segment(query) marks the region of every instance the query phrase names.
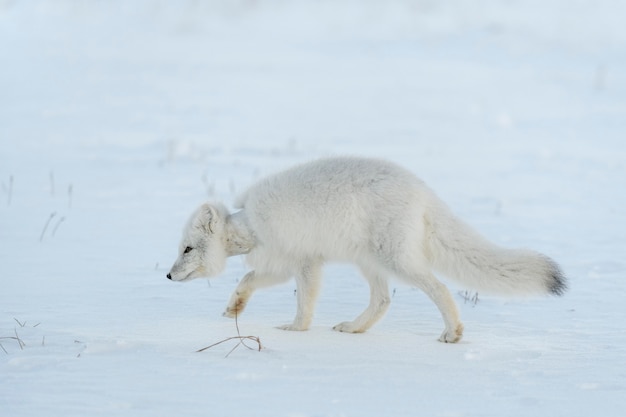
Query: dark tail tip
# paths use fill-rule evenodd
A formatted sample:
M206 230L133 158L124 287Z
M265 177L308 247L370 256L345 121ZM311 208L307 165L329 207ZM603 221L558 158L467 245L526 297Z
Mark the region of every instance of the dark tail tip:
M552 269L550 275L549 290L551 294L558 296L562 296L568 289L567 284L567 280L560 268L555 262L551 262Z

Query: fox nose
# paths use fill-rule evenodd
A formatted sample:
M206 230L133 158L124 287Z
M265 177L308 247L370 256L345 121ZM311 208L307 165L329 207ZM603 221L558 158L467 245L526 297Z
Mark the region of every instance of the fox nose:
M169 280L172 280L171 274L169 273L168 272L167 277Z

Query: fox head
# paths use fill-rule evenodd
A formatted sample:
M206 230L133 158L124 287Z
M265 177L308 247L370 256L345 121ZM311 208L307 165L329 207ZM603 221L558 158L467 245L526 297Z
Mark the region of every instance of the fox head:
M220 205L203 204L192 214L183 230L183 234L178 251L178 257L167 276L171 281L187 281L197 278L214 276L222 272L225 267L227 255L224 243L226 209Z

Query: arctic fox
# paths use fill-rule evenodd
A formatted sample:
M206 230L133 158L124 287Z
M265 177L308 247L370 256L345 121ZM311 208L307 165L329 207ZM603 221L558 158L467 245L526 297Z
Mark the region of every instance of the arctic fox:
M453 215L447 206L419 179L407 170L384 160L349 157L337 157L318 160L300 165L261 180L237 198L235 207L241 210L231 214L222 204L203 204L194 212L184 229L178 257L166 278L175 281L188 281L195 278L216 276L224 269L227 256L245 254L253 270L245 275L232 295L224 313L229 318L241 313L255 290L284 282L295 276L297 288L297 313L292 323L279 327L286 330L307 330L311 324L316 300L320 287L322 265L328 261L348 261L357 265L370 286L369 306L354 320L336 324L335 330L354 333L365 332L384 315L390 303L388 277L393 276L424 291L439 309L446 326L439 341L453 343L461 340L463 329L457 308L449 290L432 274L433 269L469 288L506 295L547 294L561 295L566 289L566 280L557 264L547 256L528 250L504 249L489 242Z

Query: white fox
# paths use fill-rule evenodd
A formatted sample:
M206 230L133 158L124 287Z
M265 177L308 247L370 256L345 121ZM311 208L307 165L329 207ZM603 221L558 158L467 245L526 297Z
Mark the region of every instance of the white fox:
M453 343L461 340L463 328L456 305L448 289L433 275L432 270L438 270L468 288L507 295L548 294L561 295L566 289L566 281L557 264L546 256L532 251L504 249L489 242L453 215L447 206L420 180L408 171L390 162L374 159L339 157L318 160L300 165L261 180L240 196L234 206L241 210L231 215L222 204L204 204L195 211L184 229L178 257L167 277L174 281L187 281L195 278L216 276L224 269L226 257L247 253L247 261L254 269L243 277L231 297L223 315L230 317L241 314L254 290L284 282L295 276L297 288L297 313L293 322L280 328L287 330L307 330L311 324L316 300L319 292L322 266L326 261L348 261L357 265L370 285L370 301L368 306L355 320L336 324L334 330L357 333L366 331L384 315L390 303L388 276L393 276L424 291L437 306L444 320L445 328L439 341Z

